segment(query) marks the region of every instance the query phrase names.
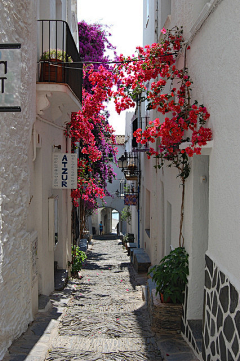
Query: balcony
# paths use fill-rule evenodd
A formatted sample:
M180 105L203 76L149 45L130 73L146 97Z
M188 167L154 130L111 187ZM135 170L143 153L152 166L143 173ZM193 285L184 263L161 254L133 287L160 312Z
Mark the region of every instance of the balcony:
M57 20L38 20L38 60L37 89L40 95L46 93L45 96L50 92L51 96L55 94L65 93L65 97L77 104L71 108L71 111L77 111L82 101L82 66L80 56L68 25L65 21ZM66 98L62 101L66 102Z
M127 180L138 180L139 178L140 172L138 168L138 154L134 152L133 153L124 151L126 152L118 159L118 167L122 169L123 172L126 179Z

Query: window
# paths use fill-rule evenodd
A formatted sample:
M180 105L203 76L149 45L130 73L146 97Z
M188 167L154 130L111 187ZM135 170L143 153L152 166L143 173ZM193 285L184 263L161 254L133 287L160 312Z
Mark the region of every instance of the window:
M136 130L137 130L138 126L138 120L139 119L135 118L132 123L132 148L137 148L136 136L135 138L133 135Z

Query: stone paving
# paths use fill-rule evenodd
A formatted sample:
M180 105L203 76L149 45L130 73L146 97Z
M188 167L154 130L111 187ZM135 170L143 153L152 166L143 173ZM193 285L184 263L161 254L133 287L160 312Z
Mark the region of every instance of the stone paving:
M51 350L45 360L50 361L66 361L71 360L100 361L121 361L125 360L134 361L162 361L161 355L150 327L146 306L142 299L142 288L137 283L134 277L135 272L129 263L129 259L119 240L94 240L93 248L89 253L87 262L82 273L83 278L78 283L72 298L68 305L67 311L62 318L58 330L58 335L53 342Z
M22 337L15 341L4 361L72 361L197 361L190 349L179 334L165 334L154 333L151 329L149 316L146 305L142 298L142 288L146 281L146 275L137 274L129 260L127 253L122 247L120 240L94 240L92 247L88 253L88 258L85 266L81 273L82 279L70 280L64 291L52 294L51 299L54 308L44 314L39 314L37 318Z

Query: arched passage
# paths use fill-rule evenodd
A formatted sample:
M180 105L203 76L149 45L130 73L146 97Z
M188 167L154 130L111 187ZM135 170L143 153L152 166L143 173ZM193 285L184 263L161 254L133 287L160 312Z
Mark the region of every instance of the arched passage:
M100 221L102 221L103 227L103 233L106 234L118 233L119 234L125 234L126 232L126 222L121 220L121 211L117 210L116 208L110 207L99 207L96 211L92 216L92 222L93 236L94 234L98 235L99 233L99 227ZM117 228L117 224L118 222L118 226Z

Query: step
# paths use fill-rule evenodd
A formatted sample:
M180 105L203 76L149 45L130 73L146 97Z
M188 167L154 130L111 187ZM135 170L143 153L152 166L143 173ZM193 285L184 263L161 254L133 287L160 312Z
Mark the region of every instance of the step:
M127 248L126 246L128 253L129 257L130 255L130 249L137 248L138 247L137 243L132 242L128 242L127 244Z
M81 251L85 252L86 253L88 246L88 240L86 239L80 239L77 243L77 245Z
M93 239L98 240L115 240L122 239L122 236L121 235L111 234L108 234L104 235L95 235L94 234Z
M133 265L135 269L138 273L146 273L151 265L151 262L149 257L145 251L143 249L139 248L137 249L133 249Z
M64 269L59 269L54 272L54 287L56 291L59 291L64 289L68 281L68 271Z
M133 254L136 253L145 253L145 251L141 248L130 248L129 254L130 256L131 263L133 263Z
M50 300L49 296L40 294L38 297L38 312L46 312L50 309L52 308L52 304Z

